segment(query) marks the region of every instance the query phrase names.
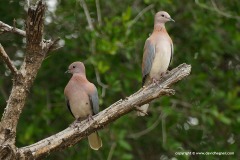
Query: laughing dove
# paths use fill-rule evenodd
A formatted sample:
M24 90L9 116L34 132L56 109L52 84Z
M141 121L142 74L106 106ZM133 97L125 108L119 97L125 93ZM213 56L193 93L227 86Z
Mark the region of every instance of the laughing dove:
M156 13L154 21L154 28L153 32L150 37L146 40L144 48L144 51L142 65L142 86L147 86L153 82L155 83L156 81L160 79L163 74L165 74L172 59L173 53L173 44L171 39L167 32L165 27L165 23L169 21L174 21L167 12L163 11L159 11L161 12ZM141 111L137 111L137 116L142 116L146 115L149 104L146 104L138 108Z
M89 82L86 77L84 64L81 62L74 62L68 67L68 71L66 72L73 74L71 78L65 88L64 93L68 107L73 116L77 119L85 119L92 116L93 115L97 114L99 111L99 104L98 93L96 88L95 85ZM89 144L92 149L97 150L102 146L102 142L97 132L94 132L88 136L88 138Z

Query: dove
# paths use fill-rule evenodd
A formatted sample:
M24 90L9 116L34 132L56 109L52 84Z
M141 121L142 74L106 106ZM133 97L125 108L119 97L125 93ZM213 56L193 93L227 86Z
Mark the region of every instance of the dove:
M175 22L167 12L163 11L160 11L155 14L154 23L154 28L152 33L145 43L142 64L142 87L147 86L151 84L152 82L156 83L166 72L172 59L173 53L173 43L165 27L165 23L169 21L171 21ZM137 115L140 116L144 116L147 114L147 110L149 106L149 104L144 104L138 108Z
M74 117L78 120L82 120L91 117L99 112L99 102L97 89L93 83L90 83L86 77L85 68L84 64L81 62L73 62L68 68L67 73L71 73L72 75L71 79L69 81L64 90L64 94L66 99L66 101L68 108ZM92 149L97 150L102 147L102 142L97 132L94 132L88 136L88 140L89 144Z

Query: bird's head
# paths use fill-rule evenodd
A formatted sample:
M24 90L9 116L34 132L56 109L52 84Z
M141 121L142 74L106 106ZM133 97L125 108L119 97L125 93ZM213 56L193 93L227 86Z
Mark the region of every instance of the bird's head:
M73 74L76 73L80 73L85 74L85 67L83 63L81 62L73 62L73 63L69 65L68 70L64 73L69 73Z
M155 16L155 24L158 24L163 23L163 24L169 21L171 21L175 22L167 12L163 11L160 11L156 13Z

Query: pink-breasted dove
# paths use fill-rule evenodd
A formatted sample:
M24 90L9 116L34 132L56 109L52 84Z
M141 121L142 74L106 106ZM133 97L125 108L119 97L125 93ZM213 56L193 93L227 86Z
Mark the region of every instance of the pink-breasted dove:
M173 44L171 39L167 32L165 27L165 23L169 21L174 21L167 12L163 11L160 11L155 14L154 24L154 28L153 32L150 37L146 40L144 48L144 51L142 63L142 86L147 86L153 82L155 82L160 79L163 74L165 74L172 59L173 53ZM141 111L137 111L137 116L142 116L146 115L149 104L145 104L138 108Z
M96 88L95 85L89 82L86 77L84 64L81 62L73 62L68 68L67 72L73 74L71 78L66 86L64 91L64 95L65 95L68 108L74 117L77 119L83 120L96 114L99 112L99 104L98 93ZM88 138L89 144L92 149L97 150L102 146L102 142L97 132L94 132L88 136Z

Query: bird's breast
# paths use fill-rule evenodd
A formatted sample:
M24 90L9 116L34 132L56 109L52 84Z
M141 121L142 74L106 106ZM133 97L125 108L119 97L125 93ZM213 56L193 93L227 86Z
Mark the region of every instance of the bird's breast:
M82 118L82 119L86 118L90 115L92 115L92 108L90 102L89 97L87 93L84 89L83 87L77 86L75 85L71 90L68 95L69 95L68 98L71 111L73 114L75 118Z
M168 39L166 38L159 38L156 44L155 45L155 55L152 66L150 73L150 76L151 78L160 79L162 73L165 73L167 70L170 62L171 54L171 45Z

